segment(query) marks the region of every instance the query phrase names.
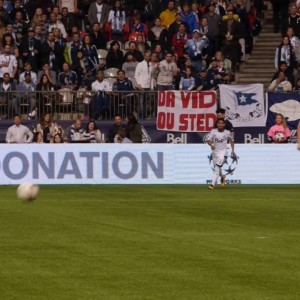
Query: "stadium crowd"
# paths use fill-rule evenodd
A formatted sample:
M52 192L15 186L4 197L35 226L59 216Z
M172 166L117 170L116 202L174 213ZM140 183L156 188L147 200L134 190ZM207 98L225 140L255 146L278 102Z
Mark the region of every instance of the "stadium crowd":
M282 33L282 41L275 51L274 64L277 71L275 73L271 81L269 88L270 91L287 92L300 90L300 39L299 41L300 33L300 1L292 2L288 0L284 1L272 0L273 8L274 30L275 33L280 32Z
M260 29L258 16L263 12L263 0L201 1L186 1L144 0L140 1L68 0L0 0L0 37L1 41L0 70L0 106L7 110L6 117L11 118L15 113L22 114L20 103L26 100L28 118L34 119L43 115L49 107L49 94L57 90L74 91L81 89L84 93L85 120L91 118L98 119L107 118L110 107L112 92L126 93L126 101L132 101L132 97L128 97L130 91L147 92L145 91L176 89L185 90L204 90L217 89L219 83L230 83L247 53L251 53L253 36L258 34ZM138 96L138 109L139 118L149 118L149 101L141 92ZM133 112L131 108L123 114ZM17 91L16 97L11 91ZM35 92L43 92L36 96Z

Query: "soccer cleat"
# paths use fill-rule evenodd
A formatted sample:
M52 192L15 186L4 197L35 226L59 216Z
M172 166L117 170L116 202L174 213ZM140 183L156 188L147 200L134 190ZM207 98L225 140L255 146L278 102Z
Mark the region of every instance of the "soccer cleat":
M213 190L214 188L214 186L212 185L210 185L209 184L208 189Z
M221 186L224 187L226 183L226 176L225 175L221 177Z

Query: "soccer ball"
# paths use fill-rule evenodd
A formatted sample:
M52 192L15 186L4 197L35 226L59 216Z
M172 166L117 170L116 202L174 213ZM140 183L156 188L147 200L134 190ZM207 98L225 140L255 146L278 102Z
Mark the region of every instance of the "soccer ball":
M274 136L273 140L274 138L274 141L279 143L285 141L286 139L284 134L282 133L278 133Z
M17 187L17 195L18 199L25 201L30 201L34 200L37 196L39 192L39 186L31 183L23 183Z

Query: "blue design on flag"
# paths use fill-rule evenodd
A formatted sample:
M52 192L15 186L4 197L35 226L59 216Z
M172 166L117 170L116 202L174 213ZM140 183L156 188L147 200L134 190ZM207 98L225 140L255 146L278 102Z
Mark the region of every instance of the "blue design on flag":
M258 103L258 101L252 98L258 94L254 93L248 93L238 92L234 92L234 93L236 96L238 106L242 106L249 105L256 103Z

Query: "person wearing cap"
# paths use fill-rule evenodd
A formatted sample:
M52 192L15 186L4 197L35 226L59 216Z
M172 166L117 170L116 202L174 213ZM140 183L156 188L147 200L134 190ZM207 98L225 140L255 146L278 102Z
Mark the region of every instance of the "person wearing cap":
M202 66L202 60L206 57L209 44L207 39L200 38L200 34L198 29L193 30L193 38L187 41L185 45L185 48L188 56L190 57L192 61L192 65L195 69L197 73L201 70Z
M211 90L212 88L211 81L209 77L208 76L207 71L205 67L202 67L200 71L199 76L196 76L195 78L196 90L199 91L204 91Z
M193 12L190 9L190 7L188 3L185 3L182 8L181 17L182 22L186 22L189 26L190 32L192 32L199 27L195 16Z
M36 114L36 96L35 92L36 90L36 86L32 81L30 72L25 72L24 77L24 81L19 83L17 86L17 95L18 105L22 104L20 103L26 104L29 106L28 113L28 119L32 120L33 119L35 118ZM18 113L20 110L20 105L18 108Z
M37 75L33 70L32 72L32 67L30 62L26 62L24 68L24 72L21 73L19 77L19 82L23 82L25 79L25 74L29 72L31 76L31 79L34 84L37 84Z
M224 119L225 121L225 129L229 131L230 131L232 136L234 135L234 128L231 122L226 119L226 110L222 108L220 108L216 110L217 118L218 119L215 124L215 128L217 128L217 123L219 119Z
M162 26L168 29L171 24L175 21L176 14L175 5L175 1L171 0L168 3L167 7L168 8L161 12L160 16L161 22L161 26Z
M39 40L38 40L34 37L35 33L33 28L29 28L28 31L28 35L22 39L21 43L19 47L21 56L23 61L23 63L28 62L30 62L33 70L37 70L40 66L39 56L40 54L40 50L41 44Z

